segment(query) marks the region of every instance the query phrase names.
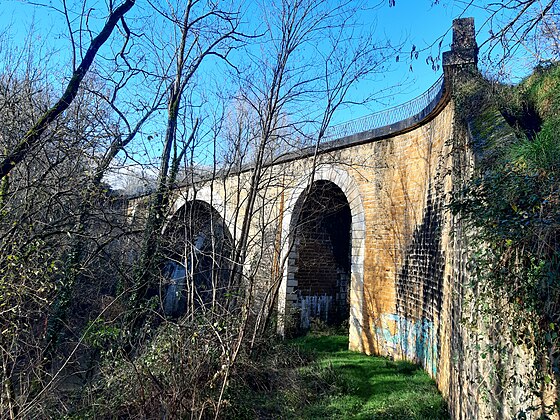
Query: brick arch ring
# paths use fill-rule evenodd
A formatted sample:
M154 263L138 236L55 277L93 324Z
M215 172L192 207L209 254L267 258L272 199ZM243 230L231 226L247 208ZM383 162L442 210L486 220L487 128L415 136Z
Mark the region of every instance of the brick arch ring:
M194 201L199 201L208 205L212 210L216 212L223 222L225 227L233 242L233 246L235 246L235 241L240 237L241 231L241 227L235 222L234 211L230 211L221 195L219 195L211 185L207 185L197 190L190 188L181 191L175 198L172 203L168 217L162 230L162 234L165 234L170 222L180 209L188 203ZM250 260L244 264L244 270L248 270L250 266Z
M209 205L220 216L232 237L233 238L240 234L240 229L234 221L233 212L228 212L224 201L218 193L209 186L205 186L200 189L195 191L194 189L190 188L181 192L179 196L174 200L171 209L170 214L164 227L164 231L168 223L179 210L189 202L194 201L200 201Z
M225 226L233 241L234 247L236 240L241 236L241 227L236 223L234 211L230 211L225 201L220 194L219 195L211 185L207 185L197 190L189 188L180 192L173 202L169 215L162 231L164 235L168 224L179 210L189 202L195 201L200 201L205 203L211 207L221 218ZM250 265L250 261L246 261L242 268L249 271Z
M286 204L282 222L282 236L283 240L282 259L284 266L283 278L280 286L278 304L279 317L278 328L281 335L285 335L285 318L288 314L289 307L295 300L294 288L295 284L294 274L289 264L291 258L295 260L295 253L293 245L293 231L294 224L292 220L299 216L298 200L308 186L310 181L330 181L340 188L348 201L351 213L351 246L352 252L351 261L350 302L349 335L350 349L363 352L362 329L364 300L363 296L365 233L365 216L363 204L359 188L353 177L344 170L333 165L320 165L311 178L311 171L305 175L302 180L293 190Z

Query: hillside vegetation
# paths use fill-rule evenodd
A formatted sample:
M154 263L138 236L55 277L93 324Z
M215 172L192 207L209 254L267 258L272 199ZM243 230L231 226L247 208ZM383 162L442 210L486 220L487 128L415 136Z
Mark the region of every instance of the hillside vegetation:
M499 337L511 337L509 344L499 340L482 355L492 360L492 354L501 354L513 345L522 346L526 352L534 355L536 375L532 385L535 393L543 396L559 378L560 341L558 335L560 323L560 67L557 63L536 68L534 73L517 86L494 85L480 78L465 85L457 97L458 106L469 128L475 143L476 170L474 176L454 198L453 209L467 225L474 256L470 265L472 273L471 293L481 320L487 319L489 331L495 331ZM496 364L494 373L500 385L516 380L515 373L510 375ZM547 411L552 412L558 409L558 397L548 398Z

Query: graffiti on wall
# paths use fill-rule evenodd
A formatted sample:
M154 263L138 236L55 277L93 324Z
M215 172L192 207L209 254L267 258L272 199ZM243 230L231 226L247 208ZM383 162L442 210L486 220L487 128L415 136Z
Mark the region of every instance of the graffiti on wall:
M438 335L433 323L425 318L417 320L413 319L409 319L396 314L383 314L376 328L377 336L380 340L380 350L385 354L419 363L435 378L437 374L438 354Z

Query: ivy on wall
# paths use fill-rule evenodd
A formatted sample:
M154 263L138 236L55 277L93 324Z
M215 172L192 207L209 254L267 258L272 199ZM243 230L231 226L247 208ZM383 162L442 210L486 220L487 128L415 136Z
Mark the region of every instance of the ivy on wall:
M469 129L475 150L476 171L463 190L456 193L451 206L453 213L459 214L468 228L472 259L470 264L471 282L466 285L469 302L488 332L498 334L499 338L486 340L484 348L478 348L478 357L492 361L494 379L489 393L496 391L496 382L502 390L512 385L505 382L519 380L515 372L505 373L499 363L513 347L523 348L526 355L531 353L534 363L529 394L538 394L543 417L559 411L560 403L557 392L549 392L560 379L560 90L560 65L550 65L537 68L533 74L516 87L492 84L481 77L475 77L465 82L456 94L455 102ZM477 322L471 321L471 330L476 329Z

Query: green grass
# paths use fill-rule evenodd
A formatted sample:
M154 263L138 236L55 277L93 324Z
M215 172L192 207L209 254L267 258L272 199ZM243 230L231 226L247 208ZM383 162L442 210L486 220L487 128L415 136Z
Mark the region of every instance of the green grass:
M260 394L253 402L259 406L251 418L328 419L449 419L446 406L434 383L427 374L415 365L408 362L394 362L385 358L368 356L363 354L348 351L348 338L343 336L307 336L291 341L289 345L296 346L302 355L303 366L292 368L290 375L286 375L280 380L281 386L267 394Z

